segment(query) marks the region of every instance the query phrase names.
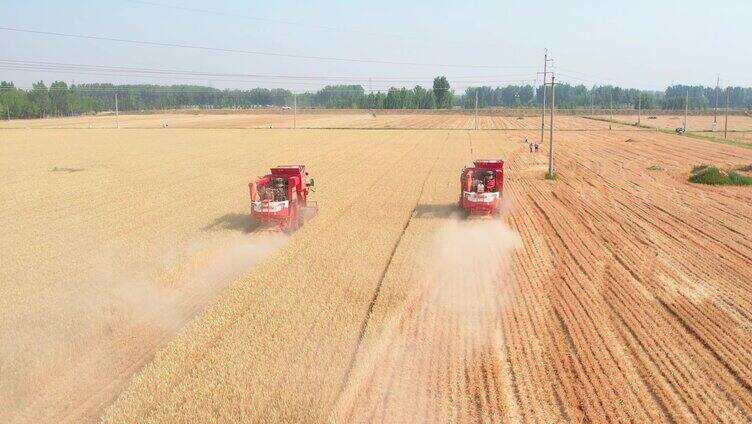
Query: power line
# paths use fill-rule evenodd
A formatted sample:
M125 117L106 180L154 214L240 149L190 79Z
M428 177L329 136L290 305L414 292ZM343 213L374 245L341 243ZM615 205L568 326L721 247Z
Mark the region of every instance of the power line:
M355 76L318 76L270 75L208 72L176 69L126 67L70 63L0 59L0 70L11 70L84 75L171 79L204 81L208 78L215 81L269 84L276 83L320 87L325 82L348 82L355 86L364 86L366 78ZM487 87L491 84L506 83L515 83L524 85L529 79L492 80L468 77L452 77L458 79L459 84L452 88L456 90ZM660 96L663 101L686 100L710 102L709 94L706 88L697 95L676 97L670 96ZM390 78L368 78L368 80L390 84L402 82L413 83L431 82L431 78ZM393 89L408 88L382 84L381 88L376 86L377 91ZM221 76L232 76L240 78L260 78L263 80L217 78ZM350 92L349 88L342 91Z
M186 77L172 76L150 75L126 74L111 72L94 72L83 70L46 69L42 68L37 68L25 66L8 66L0 64L0 69L5 70L30 71L59 74L89 75L96 76L124 77L145 78L151 78L175 80L205 81L205 78L197 77ZM272 81L267 81L236 79L229 79L213 78L212 81L227 82L260 83L268 84ZM312 82L284 81L285 84L315 86L319 86L322 84Z
M296 82L285 82L288 84L310 86L316 87L316 91L324 90L334 92L353 92L358 89L334 88L321 87L321 85L316 83ZM74 88L78 90L112 90L117 88L134 87L143 88L145 84L112 84L112 88L106 87L97 88L85 87L81 87L81 82ZM381 92L388 91L393 89L400 90L404 89L409 91L413 91L413 87L398 86L392 85L385 85L377 87L371 87L374 91ZM230 91L246 91L251 88L240 89L242 88L223 89L212 89L212 87L188 85L192 87L204 87L195 91L205 91L206 89L215 90L215 92ZM153 87L149 87L148 90L167 90L184 91L184 89L156 85ZM451 87L451 90L463 91L469 88L476 88L475 86L465 85ZM229 81L249 83L254 81L242 80L215 79L211 81L220 81L225 82ZM33 87L14 86L13 88L26 89L32 89ZM202 80L199 78L181 78L192 80ZM354 86L359 86L363 89L363 84L351 84ZM50 71L48 72L73 73L62 71ZM0 90L5 89L13 89L9 87L0 87ZM286 89L282 87L273 87L272 89ZM86 84L105 84L103 83L83 83ZM257 82L268 83L268 81L256 81ZM253 87L256 88L264 88L269 89L269 87ZM93 75L101 76L98 73ZM109 76L118 76L110 74ZM0 69L4 69L1 65Z
M140 85L125 84L121 85L113 85L109 87L91 87L78 85L67 87L45 87L49 91L71 91L112 93L117 91L124 92L131 90L139 92L143 91L161 93L203 93L208 95L217 94L221 94L246 93L255 89L278 90L284 90L291 94L315 95L320 92L327 93L350 93L354 95L361 95L358 89L342 89L324 88L314 91L295 91L277 88L265 88L257 87L250 89L219 89L201 86L150 86ZM374 87L374 92L384 94L391 90L400 90L413 91L411 87ZM13 86L11 87L0 87L0 91L7 90L33 90L35 87L23 86ZM466 86L452 87L451 90L463 90L474 87ZM362 95L367 96L367 94L361 85Z
M258 78L276 80L333 81L365 81L367 77L357 76L302 76L258 74L225 73L155 68L141 68L53 62L12 60L0 59L0 66L10 70L16 67L20 70L55 71L75 71L83 73L99 73L107 75L114 73L121 75L125 73L136 76L171 75L197 77L192 79L204 80L208 78L214 79L221 77L250 78ZM496 76L482 77L446 77L456 82L473 83L505 83L526 81L523 79L510 79L500 80L495 78L504 77L529 77L528 74L505 75L501 74ZM419 77L376 77L368 79L378 82L432 82L433 78Z
M51 36L114 42L139 45L179 48L205 51L209 51L277 57L312 60L364 63L411 66L457 68L500 69L536 69L533 67L510 66L476 65L443 64L431 63L407 62L384 60L304 55L262 51L226 48L177 43L172 43L141 40L136 40L112 37L76 34L5 27L0 27L0 30L22 33Z

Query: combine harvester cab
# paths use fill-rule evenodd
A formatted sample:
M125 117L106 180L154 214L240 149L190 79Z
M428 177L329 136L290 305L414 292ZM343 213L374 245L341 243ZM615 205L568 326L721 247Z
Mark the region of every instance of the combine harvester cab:
M262 225L268 228L274 228L287 232L291 232L301 227L306 219L316 216L318 212L318 208L315 202L308 200L309 188L314 186L314 180L306 181L307 172L304 165L288 165L271 168L271 173L259 178L249 184L251 204L251 217Z
M460 189L459 207L465 211L469 215L494 215L498 214L502 199L503 186L504 180L504 162L501 160L475 160L474 166L464 168L460 178L461 191Z

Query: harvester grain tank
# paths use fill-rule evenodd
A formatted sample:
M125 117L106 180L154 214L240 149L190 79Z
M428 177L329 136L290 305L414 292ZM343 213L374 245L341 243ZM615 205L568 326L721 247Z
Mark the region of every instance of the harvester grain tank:
M251 206L251 217L264 226L281 230L287 232L293 231L301 227L307 219L314 217L319 212L316 202L308 200L309 188L314 186L314 180L307 181L307 173L304 165L286 165L272 168L270 173L249 183Z
M460 181L460 186L459 207L464 210L470 215L493 215L498 214L502 199L504 176L504 162L501 160L475 160L472 166L464 168L461 174Z

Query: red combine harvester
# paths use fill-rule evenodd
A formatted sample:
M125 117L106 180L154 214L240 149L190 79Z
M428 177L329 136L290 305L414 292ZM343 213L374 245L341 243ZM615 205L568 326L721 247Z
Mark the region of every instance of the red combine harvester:
M470 215L496 215L499 211L503 189L504 175L504 162L501 160L476 160L473 167L465 167L462 172L460 179L461 188L459 200L459 206Z
M306 181L307 172L304 165L290 165L273 167L270 173L249 184L251 203L251 216L261 224L287 232L293 231L301 227L306 219L313 217L318 213L318 208L315 202L308 200L309 188L314 186L314 180Z

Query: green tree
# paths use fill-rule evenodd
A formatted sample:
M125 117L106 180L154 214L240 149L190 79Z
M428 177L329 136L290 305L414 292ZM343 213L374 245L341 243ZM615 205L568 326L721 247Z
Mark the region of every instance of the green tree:
M51 112L51 104L48 89L42 80L33 84L31 92L29 94L29 99L33 107L32 113L39 117L43 117L47 115Z
M56 81L51 84L49 91L50 109L50 113L57 114L57 115L70 113L73 105L72 99L68 90L67 83L60 81Z
M450 84L445 76L439 76L434 79L433 84L433 92L435 96L437 108L445 109L447 108L451 108L452 102L452 93L448 90L450 90Z
M9 114L12 117L29 117L33 116L33 109L28 97L27 93L15 87L12 82L1 81L0 84L0 101L4 106L4 111L6 118Z

